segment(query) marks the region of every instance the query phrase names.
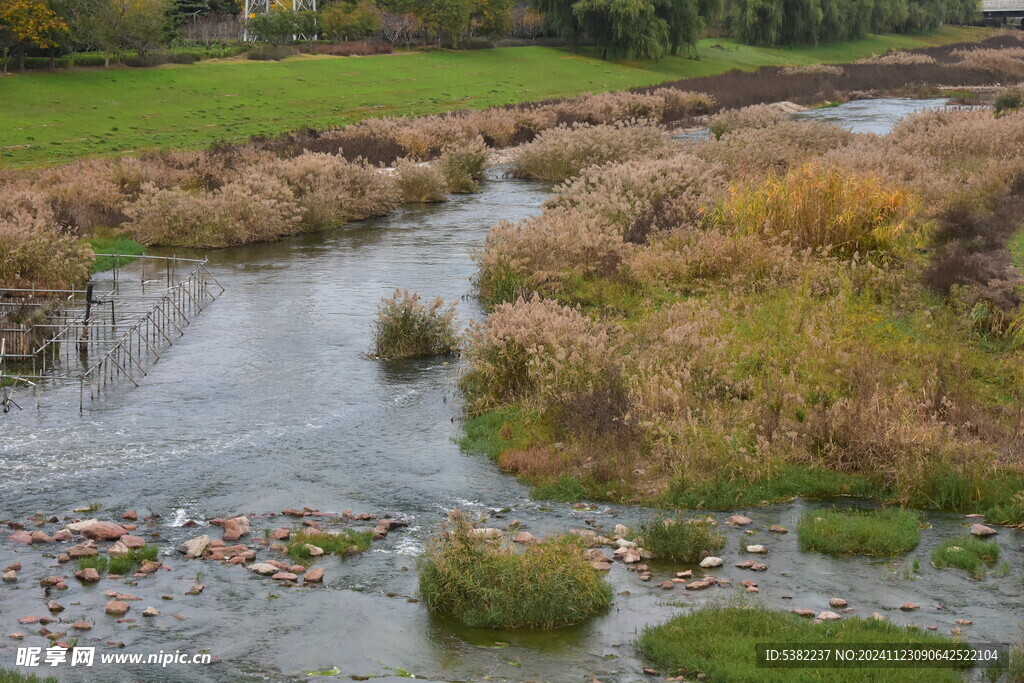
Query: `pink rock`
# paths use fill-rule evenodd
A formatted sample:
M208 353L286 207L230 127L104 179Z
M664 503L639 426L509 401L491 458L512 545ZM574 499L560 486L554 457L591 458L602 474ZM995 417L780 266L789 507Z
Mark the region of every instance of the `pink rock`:
M100 581L100 576L96 569L92 568L87 568L75 573L76 578L85 583L94 583Z
M196 595L202 593L205 587L204 585L200 584L195 584L184 594L189 595Z
M315 568L306 572L304 576L304 583L318 583L323 581L324 571L322 568Z
M97 555L98 551L95 547L83 544L68 547L67 553L71 559L77 559Z
M664 590L670 590L674 588L675 584L671 581L665 581L661 583L660 582L659 587Z
M611 562L606 562L594 561L590 563L592 567L596 570L601 571L609 571L611 568Z
M526 544L531 544L539 542L530 532L524 531L519 531L514 535L513 540L515 543Z
M404 521L387 518L378 519L376 526L378 529L382 529L389 532L395 529L408 526L408 524Z
M28 545L33 542L32 534L24 531L16 531L8 536L8 542L19 544Z
M919 609L919 605L912 602L906 602L899 607L903 611L913 611Z
M54 575L40 580L40 585L45 587L46 586L55 586L62 581L62 577Z
M138 518L136 510L129 510L122 513L122 518L129 521L136 521Z
M130 549L135 549L143 547L145 545L145 541L142 537L131 535L125 535L120 538L120 542Z
M10 571L20 571L22 568L22 564L19 562L13 562L6 567L3 571L5 572Z
M106 614L114 616L122 616L130 610L130 605L124 602L116 600L112 600L105 604L105 610Z
M73 623L71 627L73 629L83 631L87 631L92 629L92 625L91 625L86 622L80 620Z
M291 530L287 528L279 528L274 530L269 534L269 538L273 540L288 540L290 536Z
M122 526L112 522L96 521L80 529L81 533L88 538L95 540L116 540L125 535L128 531Z
M307 514L305 511L294 508L285 508L281 514L289 516L298 517L302 517Z
M773 525L769 527L769 532L774 533L780 534L784 534L788 533L788 529L786 527L778 525Z
M981 524L976 523L971 525L970 529L970 533L975 536L984 538L998 533L995 529Z
M752 520L748 517L741 515L731 515L726 521L726 523L731 525L738 526L745 526L751 524Z
M160 567L160 563L153 561L146 561L141 565L140 571L145 574L155 573Z
M20 618L17 623L24 625L33 624L39 623L39 617L34 615L31 615Z
M298 577L296 574L289 572L282 572L275 573L271 578L275 580L288 581L297 581Z
M292 573L299 574L305 573L306 567L302 565L297 564L289 567L289 571Z

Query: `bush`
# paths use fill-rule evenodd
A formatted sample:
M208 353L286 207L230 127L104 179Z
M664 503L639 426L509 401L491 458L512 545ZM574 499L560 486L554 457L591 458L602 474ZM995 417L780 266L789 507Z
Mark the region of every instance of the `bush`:
M1018 110L1024 108L1024 89L1018 88L1008 88L999 93L995 99L993 105L994 111L997 115L1006 112Z
M57 289L72 287L83 283L88 279L90 267L94 259L92 251L56 225L55 218L48 202L38 192L17 190L8 193L0 207L0 286L11 288L28 288L33 287Z
M993 541L984 541L969 535L964 535L944 541L934 549L931 555L931 559L934 566L939 568L954 567L968 571L974 578L978 579L985 575L987 567L995 564L1000 555L1000 549L997 543Z
M323 550L325 554L333 554L347 556L364 552L370 548L372 541L372 533L368 531L360 531L346 530L339 532L332 532L316 530L304 530L290 536L286 551L289 557L296 563L313 557L305 546L310 545L318 547Z
M692 519L688 520L680 513L673 519L658 519L650 520L642 524L639 534L643 541L643 547L651 552L659 560L669 559L674 561L688 563L697 563L723 548L725 543L724 536L715 530L713 523L709 521Z
M466 353L469 360L469 370L462 380L472 411L481 412L522 401L545 407L567 402L596 383L611 353L608 332L603 325L592 321L576 309L561 305L556 301L535 297L528 301L521 299L514 303L498 305L488 318L485 325L475 324L470 331Z
M800 550L840 555L868 555L889 557L908 552L918 545L920 537L919 525L921 520L917 513L893 508L884 508L877 510L823 510L808 512L801 517L798 527Z
M378 308L374 334L374 355L379 358L390 359L410 358L453 353L458 350L458 340L455 328L455 304L446 307L443 299L439 297L429 303L422 303L419 294L396 290L390 298L384 298Z
M263 241L301 232L302 211L299 203L288 186L271 176L254 171L211 192L170 189L164 190L147 183L137 200L126 208L130 221L126 227L137 241L145 245L158 245L193 247L223 247Z
M587 124L577 124L550 129L543 132L533 141L518 150L513 160L511 171L513 176L558 182L576 176L586 167L640 157L665 144L668 140L665 132L658 126L645 122L624 123L591 125Z
M352 162L330 154L305 153L294 158L267 165L266 170L285 180L298 200L302 210L302 224L307 231L314 231L337 226L348 221L386 215L394 211L400 201L400 193L394 178L383 174L362 160Z
M775 611L762 607L748 607L736 605L717 605L694 610L676 617L661 625L645 628L636 644L644 657L667 674L685 673L687 680L705 677L711 680L735 683L759 683L766 680L806 683L827 681L837 683L856 681L883 683L901 683L908 680L908 670L896 668L791 668L771 670L757 664L757 646L764 643L797 645L801 647L826 646L859 646L866 644L897 647L920 644L955 649L971 647L914 626L905 627L881 620L849 618L834 622L817 623L786 612ZM951 669L929 669L928 678L936 682L960 683L964 677L959 671Z
M443 171L435 165L424 163L417 163L410 160L402 160L397 165L398 186L405 202L417 202L422 203L447 201L448 188Z
M478 181L482 178L489 150L480 136L475 139L460 143L454 143L445 147L440 158L439 163L449 191L455 193L473 193L478 191L479 187Z
M517 548L506 539L488 540L477 535L464 513L456 511L451 514L450 524L432 539L419 563L419 587L422 598L430 611L450 616L470 627L551 629L578 623L607 610L612 601L612 588L584 558L582 541L577 537L558 537Z
M904 222L909 217L911 199L907 193L885 187L878 177L845 175L834 169L822 169L814 164L808 164L781 177L770 177L760 185L744 191L738 191L726 202L723 212L723 221L743 233L760 235L770 240L778 239L801 248L824 249L849 254L894 248L909 229Z

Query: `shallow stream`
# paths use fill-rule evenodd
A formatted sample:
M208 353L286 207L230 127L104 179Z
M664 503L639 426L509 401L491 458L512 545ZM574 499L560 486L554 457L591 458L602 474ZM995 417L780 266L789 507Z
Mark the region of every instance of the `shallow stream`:
M879 611L895 622L934 625L947 634L958 617L975 622L964 630L976 642L1016 642L1024 605L1019 532L1004 529L996 536L1011 567L1008 575L973 581L957 570L932 568L927 558L937 542L965 531L962 516L931 513L921 546L899 562L835 558L797 551L796 522L804 510L838 501L802 501L742 511L754 519L755 536L726 526L725 566L715 576L759 581L759 595L741 595L738 587L716 587L698 594L659 590L657 583L688 567L653 563L656 580L645 584L618 562L608 575L617 595L610 613L580 626L547 633L476 631L433 617L416 601L416 555L447 510L459 507L494 516L494 527L516 519L536 535L589 525L634 524L654 511L620 506L573 509L571 505L530 500L527 490L483 457L460 452L459 364L440 361L389 363L366 359L377 302L398 286L457 301L462 322L483 316L472 295L470 250L480 247L490 224L537 214L548 193L542 184L502 178L496 171L477 195L455 197L446 204L403 209L394 216L270 244L210 252L210 270L228 289L158 361L140 388L120 387L78 414L78 389L46 393L42 407L0 417L0 517L24 520L35 511L62 516L94 500L103 504L96 516L117 519L126 508L161 516L150 529L172 569L127 587L108 580L87 588L75 582L58 598L67 608L62 619L96 621L79 645L124 642L124 652L208 651L221 660L210 667L57 668L61 679L94 681L290 680L335 667L341 676L393 677L410 673L429 680L643 681L632 642L640 629L709 600L756 600L774 608L827 610L829 597L844 597L861 617ZM301 507L395 515L411 522L361 557L320 561L327 573L323 587L283 588L237 567L181 558L172 548L203 530L180 526L186 520L245 513L267 513ZM52 555L3 542L0 546L0 568L17 559L24 565L18 585L0 585L0 666L13 667L16 647L48 643L16 620L27 614L47 615L39 578L55 573ZM882 133L910 110L943 102L882 99L802 114ZM163 615L123 624L101 614L110 585L142 597L133 611L154 604ZM732 567L750 538L768 547L768 571L754 575ZM197 579L207 587L198 597L183 594ZM922 605L914 614L896 609L909 600ZM771 523L790 527L788 535L768 534ZM29 635L19 643L5 636L19 629ZM908 570L914 557L920 560L920 574Z

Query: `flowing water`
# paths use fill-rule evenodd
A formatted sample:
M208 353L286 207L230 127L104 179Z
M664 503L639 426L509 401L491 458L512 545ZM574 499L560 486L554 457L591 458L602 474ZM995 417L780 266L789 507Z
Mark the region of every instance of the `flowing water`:
M1019 532L1004 530L996 537L1011 565L1008 575L973 581L957 571L929 567L930 549L970 522L957 515L931 514L921 547L897 562L835 558L797 551L796 522L803 511L837 501L802 501L743 511L754 519L755 536L726 527L725 567L716 576L759 581L761 594L741 597L735 588L717 587L699 594L659 590L656 583L687 567L653 563L656 579L645 584L618 562L608 575L617 595L610 613L577 627L542 633L472 630L432 616L416 601L416 557L432 529L455 506L490 516L493 527L517 520L536 535L594 525L633 524L655 513L639 508L600 505L586 510L530 499L527 490L484 458L459 451L458 363L440 360L394 363L366 359L376 304L398 286L458 301L461 321L483 316L471 293L471 250L480 247L490 223L537 214L549 188L540 184L503 178L495 171L478 195L456 197L446 204L405 209L393 216L277 243L211 252L210 270L228 290L157 363L138 389L125 385L77 414L78 389L45 394L42 408L0 416L0 517L23 520L35 511L63 516L93 500L103 504L98 517L115 519L127 508L161 516L143 530L163 549L171 570L131 584L108 580L53 596L65 605L64 622L83 618L96 624L77 644L132 653L205 651L220 659L211 666L56 667L53 672L66 680L290 680L335 667L341 676L399 677L407 672L431 680L635 681L644 679L632 642L641 629L708 600L746 599L782 609L827 609L829 597L845 597L861 616L880 611L895 622L934 625L947 634L957 617L975 621L967 630L975 642L1014 642L1023 605ZM320 560L327 573L324 586L285 588L233 566L180 558L172 548L206 529L182 527L183 522L233 514L278 512L288 506L396 515L411 522L359 558ZM16 647L48 643L17 618L48 613L38 579L57 572L52 553L0 543L0 568L17 559L24 564L19 584L0 586L0 666L14 666ZM922 102L886 100L873 105L861 102L805 115L865 125L883 130ZM153 604L163 615L121 623L101 613L110 586L142 597L128 617ZM767 572L752 575L732 566L749 538L768 547ZM782 536L766 533L769 524L785 524L795 532ZM207 587L200 596L183 595L197 579ZM907 615L896 608L908 600L922 607ZM29 634L19 643L5 636L14 630ZM123 641L123 651L105 646L105 641ZM920 574L908 570L914 557L920 561Z

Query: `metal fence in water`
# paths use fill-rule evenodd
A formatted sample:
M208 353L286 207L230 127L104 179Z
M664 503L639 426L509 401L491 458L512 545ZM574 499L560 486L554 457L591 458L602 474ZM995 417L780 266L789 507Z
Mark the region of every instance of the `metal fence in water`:
M93 278L85 289L0 289L0 408L5 413L13 407L21 408L15 397L18 392L33 392L37 406L41 405L41 391L46 387L79 384L79 410L84 411L87 396L92 401L123 379L137 387L150 366L160 359L161 353L183 334L193 317L224 292L223 286L208 271L205 260L143 255L97 254L115 258L115 263L128 262Z

